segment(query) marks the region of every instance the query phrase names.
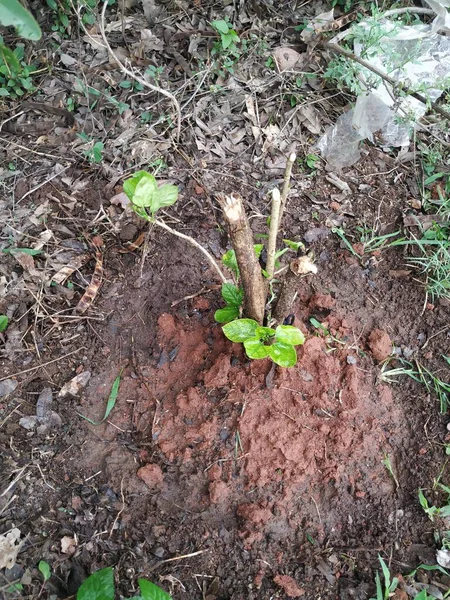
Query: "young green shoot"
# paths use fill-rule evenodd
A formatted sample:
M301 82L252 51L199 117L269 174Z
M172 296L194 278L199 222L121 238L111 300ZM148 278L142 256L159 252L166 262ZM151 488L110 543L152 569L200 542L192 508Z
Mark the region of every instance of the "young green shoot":
M223 283L228 282L217 263L208 251L193 238L175 230L167 225L164 221L156 219L156 214L161 208L171 206L177 201L178 195L178 190L177 186L169 184L158 186L155 176L145 171L138 171L130 178L124 181L123 190L130 200L133 210L142 218L151 223L188 242L199 250L207 259L213 268L219 276Z
M225 335L230 341L238 343L243 343L247 356L252 359L261 359L269 357L274 363L282 367L291 367L295 365L297 361L297 357L295 346L304 344L305 339L303 334L297 327L285 325L280 325L275 329L268 327L261 326L253 319L237 319L223 326L223 331Z

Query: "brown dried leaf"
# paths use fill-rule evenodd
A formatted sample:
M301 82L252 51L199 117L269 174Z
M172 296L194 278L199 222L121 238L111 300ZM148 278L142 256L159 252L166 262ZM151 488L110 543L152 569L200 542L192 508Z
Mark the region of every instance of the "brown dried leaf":
M273 53L273 57L276 63L278 70L281 72L288 70L292 70L301 58L301 54L292 49L288 47L280 47L275 49Z

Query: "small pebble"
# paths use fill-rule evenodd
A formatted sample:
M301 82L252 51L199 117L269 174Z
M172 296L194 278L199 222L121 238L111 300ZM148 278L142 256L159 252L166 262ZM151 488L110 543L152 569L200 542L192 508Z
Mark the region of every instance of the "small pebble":
M16 380L12 379L7 379L5 380L0 382L0 397L3 397L8 395L14 391L17 387L18 386L18 382Z
M357 363L357 359L353 356L349 355L347 357L347 362L349 365L353 365Z

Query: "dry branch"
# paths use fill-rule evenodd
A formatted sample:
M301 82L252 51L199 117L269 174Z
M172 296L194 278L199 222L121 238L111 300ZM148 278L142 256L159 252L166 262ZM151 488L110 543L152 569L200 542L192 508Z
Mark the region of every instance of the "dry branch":
M244 313L246 317L254 319L259 323L263 323L266 298L266 287L258 260L254 251L253 235L247 219L242 199L239 194L234 193L229 196L222 194L216 197L222 209L236 257L244 292Z

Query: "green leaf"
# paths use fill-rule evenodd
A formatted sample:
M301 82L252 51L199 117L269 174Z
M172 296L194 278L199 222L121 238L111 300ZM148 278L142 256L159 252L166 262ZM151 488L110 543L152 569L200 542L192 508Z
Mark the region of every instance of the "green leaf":
M7 316L5 315L0 315L0 333L6 330L7 326L8 326L9 320Z
M255 333L256 338L262 341L266 341L274 337L275 333L275 330L269 327L266 327L258 326Z
M212 26L221 34L228 34L230 28L229 27L228 23L224 20L214 20L216 21L212 21Z
M112 386L110 394L108 398L107 404L104 416L100 422L96 422L85 416L79 413L77 413L79 416L86 420L93 425L99 425L107 419L115 405L117 398L121 382L121 378L124 368L122 367L119 374L115 379Z
M15 53L11 49L7 47L0 43L0 60L2 60L4 64L8 66L10 70L18 74L23 70L18 59ZM2 1L0 0L0 6Z
M267 346L268 350L268 354L277 365L284 367L291 367L295 365L297 361L297 356L295 348L291 345L282 343L281 342L277 342L271 346Z
M225 33L227 34L221 34L221 41L223 49L227 49L233 42L233 36L229 33Z
M41 560L38 565L38 568L44 579L44 581L46 581L50 578L51 574L51 570L49 564L45 561Z
M229 305L224 308L217 310L214 315L215 321L219 323L228 323L238 318L239 316L239 310L236 306Z
M171 206L177 201L178 195L178 187L174 185L165 184L155 190L152 196L152 202L151 200L150 210L153 216L161 207L167 206Z
M31 40L39 40L42 34L39 26L37 22L29 11L23 7L21 3L17 0L0 0L0 24L3 26L14 26L18 34L22 37Z
M238 308L240 307L243 301L243 290L239 288L235 285L231 283L222 283L221 293L223 298L227 304L232 306Z
M244 345L246 352L247 356L252 359L261 359L266 358L269 354L269 350L270 346L266 346L259 338L255 337L255 338L244 341Z
M172 597L158 586L151 582L145 579L139 578L138 582L141 594L143 600L172 600Z
M293 346L298 345L302 345L305 341L305 336L297 327L285 325L279 325L276 330L275 337L276 341L291 345Z
M299 248L305 249L305 247L303 243L301 242L296 242L291 240L285 239L283 239L283 242L292 250L297 252Z
M230 249L223 255L222 260L223 264L232 271L236 278L239 278L239 269L238 267L235 253L233 249Z
M77 600L114 600L115 593L114 586L114 579L113 570L110 566L106 568L95 572L84 581L78 590L76 597Z
M154 176L146 172L146 175L140 179L136 185L133 196L131 200L134 205L141 208L147 208L151 209L153 198L153 196L157 189L157 184L156 180Z
M142 179L150 177L154 179L152 175L146 171L138 171L130 178L124 181L123 188L124 191L130 200L132 201L138 184ZM155 188L156 190L156 181L155 179Z
M249 339L254 338L256 330L259 325L255 320L249 319L238 319L234 321L223 326L222 330L227 338L233 342L244 342Z

